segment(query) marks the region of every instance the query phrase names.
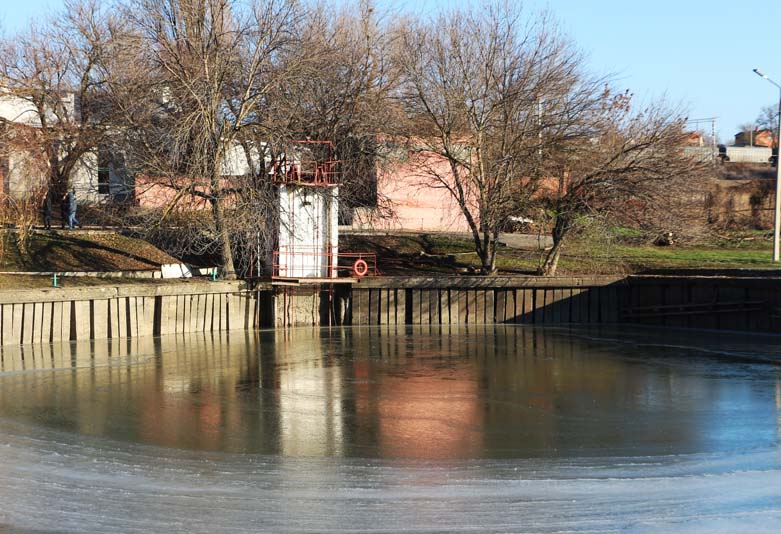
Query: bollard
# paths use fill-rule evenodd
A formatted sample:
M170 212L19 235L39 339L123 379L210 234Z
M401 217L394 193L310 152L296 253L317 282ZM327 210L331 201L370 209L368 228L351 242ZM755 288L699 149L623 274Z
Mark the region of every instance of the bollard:
M52 283L52 287L58 287L57 276L56 272L53 273Z

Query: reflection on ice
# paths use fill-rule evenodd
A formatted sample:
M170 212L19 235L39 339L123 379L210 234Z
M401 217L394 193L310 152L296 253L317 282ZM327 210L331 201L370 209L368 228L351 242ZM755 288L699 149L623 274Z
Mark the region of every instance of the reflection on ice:
M775 365L753 361L777 359L776 338L730 339L729 354L743 354L744 362L718 357L720 340L695 340L688 334L571 329L436 327L432 328L302 330L235 335L152 338L100 343L2 349L0 365L0 526L48 531L339 532L460 531L485 532L649 530L772 531L781 516L781 373Z

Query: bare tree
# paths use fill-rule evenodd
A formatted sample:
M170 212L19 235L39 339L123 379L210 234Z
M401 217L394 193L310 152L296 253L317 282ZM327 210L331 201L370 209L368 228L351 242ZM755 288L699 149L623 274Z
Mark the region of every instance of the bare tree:
M209 206L210 219L196 218L205 224L200 240L217 245L226 277L235 278L234 249L231 236L232 222L240 221L235 207L250 184L243 178L260 175L258 170L236 176L236 148L244 145L248 157L239 159L242 168L266 159L265 149L261 144L249 145L254 133L262 123L261 113L270 92L286 79L284 69L293 67L285 61L287 49L296 38L293 31L298 13L294 0L277 0L253 3L236 0L129 0L127 14L134 37L127 46L128 60L116 77L115 102L123 114L134 170L143 176L140 181L158 189L157 195L166 201L158 225L172 224L165 219L183 206L187 208ZM168 194L159 193L160 188L168 190Z
M762 129L768 129L772 131L775 131L778 125L778 108L777 104L771 104L762 107L756 121L757 126Z
M20 250L25 250L27 241L34 226L38 221L47 193L46 180L47 170L45 154L41 151L41 132L36 128L24 124L2 121L0 125L0 227L13 227L16 231L0 236L0 256L2 256L4 241L13 235Z
M519 9L504 3L493 3L470 11L451 11L428 23L410 23L401 30L396 59L403 74L402 98L409 121L409 141L430 187L445 189L456 201L470 229L483 274L495 273L498 233L511 214L526 214L547 171L549 153L574 133L572 125L591 101L596 82L583 77L580 70L581 57L569 42L558 34L555 25L545 13L529 17Z
M391 95L396 80L388 56L390 36L379 12L370 0L361 0L344 4L316 4L300 23L298 47L298 73L289 77L270 98L268 116L275 118L278 132L286 134L286 138L278 139L281 144L294 139L326 140L334 143L336 156L340 161L340 205L347 213L355 206L374 206L377 202L376 174L382 158L379 152L380 139L397 121Z
M121 26L115 17L109 14L110 7L101 5L95 0L67 0L63 10L54 19L31 25L26 31L3 40L0 61L3 98L17 114L7 120L36 128L35 143L44 156L48 167L48 186L60 194L72 184L74 173L96 165L96 152L113 118L107 106L105 61L116 34L121 31Z
M580 118L592 134L571 139L550 156L558 170L559 186L543 200L551 216L553 244L538 272L546 277L555 275L565 238L586 217L598 214L602 219L611 215L633 213L637 219L656 220L656 225L670 223L670 218L683 213L672 208L681 206L680 197L689 193L688 183L693 183L706 164L701 159L685 154L684 147L686 117L662 103L656 103L636 112L631 111L631 95L624 93L614 94L606 87L601 104L591 109Z

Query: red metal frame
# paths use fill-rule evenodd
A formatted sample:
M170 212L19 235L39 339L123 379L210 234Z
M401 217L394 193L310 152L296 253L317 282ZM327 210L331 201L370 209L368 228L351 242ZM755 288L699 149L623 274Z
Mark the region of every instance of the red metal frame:
M305 145L307 144L325 146L327 150L327 159L323 160L295 158L289 161L286 152L276 158L273 164L273 178L276 183L289 183L324 186L337 185L340 173L336 168L341 161L334 159L334 146L331 141L297 140L291 143Z

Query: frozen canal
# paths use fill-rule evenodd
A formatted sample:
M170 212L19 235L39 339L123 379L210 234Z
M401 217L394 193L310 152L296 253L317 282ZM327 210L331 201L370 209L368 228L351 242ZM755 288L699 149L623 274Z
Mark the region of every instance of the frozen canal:
M500 327L356 328L181 337L4 349L0 361L0 529L46 532L602 532L610 531L777 532L781 517L781 375L781 337L691 334L679 330Z

